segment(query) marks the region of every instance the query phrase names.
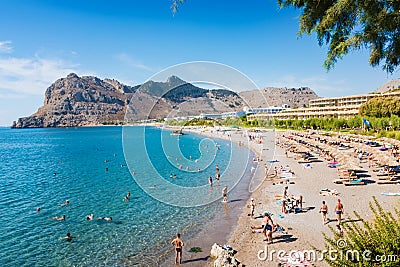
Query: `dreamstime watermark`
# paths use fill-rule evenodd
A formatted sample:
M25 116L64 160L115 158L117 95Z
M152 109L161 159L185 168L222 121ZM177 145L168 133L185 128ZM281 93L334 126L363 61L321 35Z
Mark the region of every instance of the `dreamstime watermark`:
M338 249L326 249L319 251L311 249L312 250L290 250L292 251L270 249L267 244L263 247L265 248L258 251L257 256L260 261L275 261L277 260L285 262L297 263L306 261L311 262L320 262L326 260L333 261L331 262L340 261L363 262L394 262L398 260L398 255L381 255L383 254L373 255L373 251L367 250L362 251L351 249L346 249L348 246L346 240L340 239L336 242Z

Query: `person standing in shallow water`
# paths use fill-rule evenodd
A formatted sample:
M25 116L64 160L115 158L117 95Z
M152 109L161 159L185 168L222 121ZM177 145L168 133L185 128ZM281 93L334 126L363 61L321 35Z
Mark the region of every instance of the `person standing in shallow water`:
M222 189L223 201L223 202L227 202L227 193L228 187L226 186Z
M178 233L176 238L174 240L173 239L171 243L175 248L175 264L182 264L182 248L184 245L183 241L182 241L180 233Z

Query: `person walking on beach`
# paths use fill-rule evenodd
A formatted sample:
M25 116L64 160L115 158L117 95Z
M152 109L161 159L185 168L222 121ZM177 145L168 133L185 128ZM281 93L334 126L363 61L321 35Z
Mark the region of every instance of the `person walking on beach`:
M223 201L223 202L227 202L227 193L228 187L226 186L222 189Z
M251 198L250 211L250 216L253 217L254 217L255 208L256 204L255 203L254 198Z
M178 233L176 238L174 240L173 239L171 243L175 248L175 264L182 264L182 248L184 245L184 244L181 238L180 233Z
M325 202L326 201L322 201L322 206L320 207L320 211L318 211L322 214L323 224L326 224L327 220L326 216L328 212L328 208Z
M339 224L341 224L341 217L344 212L344 208L342 204L340 199L338 199L338 201L335 207L335 211L337 218Z
M303 208L302 202L303 204L303 196L301 195L300 194L298 199L296 199L296 206L300 208L301 212Z
M283 194L283 199L285 199L289 196L287 194L288 186L285 186Z
M270 214L268 213L264 213L266 217L266 222L263 229L263 233L266 239L263 240L266 241L271 244L273 243L272 236L274 225L273 221Z

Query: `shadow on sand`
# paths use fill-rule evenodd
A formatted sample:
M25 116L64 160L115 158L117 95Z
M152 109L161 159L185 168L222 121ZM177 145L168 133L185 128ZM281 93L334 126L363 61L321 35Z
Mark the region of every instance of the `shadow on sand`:
M296 241L298 238L292 236L294 235L288 234L284 234L282 235L276 236L273 238L273 242L274 244L277 243L288 243Z
M204 262L209 261L207 260L211 258L209 256L205 256L207 257L196 258L182 261L182 263L187 263L200 262Z

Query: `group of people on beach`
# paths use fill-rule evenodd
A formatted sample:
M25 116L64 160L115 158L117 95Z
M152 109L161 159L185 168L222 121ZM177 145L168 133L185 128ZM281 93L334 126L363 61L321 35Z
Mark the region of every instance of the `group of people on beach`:
M344 209L343 204L342 204L340 199L338 199L334 211L335 212L338 223L338 225L340 225L342 221L342 216L344 212ZM327 217L328 210L328 206L327 206L325 201L322 201L322 204L319 211L322 215L322 220L324 225L330 221Z

